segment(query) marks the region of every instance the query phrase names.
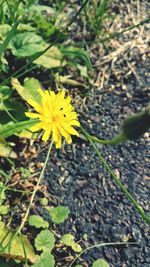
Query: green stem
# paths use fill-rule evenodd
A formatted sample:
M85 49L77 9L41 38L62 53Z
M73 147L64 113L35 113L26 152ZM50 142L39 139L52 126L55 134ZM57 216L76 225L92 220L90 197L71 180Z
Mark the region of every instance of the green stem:
M2 104L3 106L5 111L12 120L13 121L16 123L17 122L18 122L13 116L12 114L11 116L11 114L5 105L3 101L2 100Z
M134 205L138 212L147 223L148 224L150 225L150 217L146 215L143 209L132 196L128 191L117 177L113 171L111 169L99 151L93 141L91 137L87 131L81 126L80 126L82 131L85 135L93 147L96 153L101 161L105 167L117 184L121 189L125 195L132 203Z
M109 242L111 243L106 243L98 244L91 246L88 247L79 253L71 263L68 267L70 267L74 264L76 260L80 258L81 255L89 250L96 248L97 248L105 246L124 245L134 245L137 243L135 242L128 242L130 243L124 242Z
M139 27L144 24L149 22L150 20L150 18L148 18L136 24L130 26L126 28L119 32L115 32L111 34L110 33L107 37L98 39L94 41L86 41L86 44L101 43L103 43L110 40L111 39L118 37L126 32L138 27ZM84 43L82 42L77 42L76 45L78 46L80 46Z
M35 196L40 184L44 174L47 163L49 158L53 143L53 141L51 141L51 144L50 144L48 152L45 160L44 165L41 172L37 183L31 197L29 205L24 217L22 222L15 234L15 236L20 233L21 233L22 228L23 228L26 221L29 215L30 210L32 206Z
M94 136L92 136L87 133L87 135L90 139L91 138L92 141L103 145L106 144L111 145L115 145L125 142L126 139L124 135L122 134L124 133L122 133L116 137L110 140L103 140L98 138Z
M10 187L5 186L5 190L8 191L6 190L10 191L17 192L25 194L32 194L33 192L26 191L24 190L14 189Z

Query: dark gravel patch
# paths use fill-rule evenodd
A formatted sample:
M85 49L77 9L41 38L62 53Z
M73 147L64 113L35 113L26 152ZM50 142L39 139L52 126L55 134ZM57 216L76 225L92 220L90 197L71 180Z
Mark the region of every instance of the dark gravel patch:
M144 222L138 214L135 209L117 186L95 154L92 148L89 144L76 139L73 145L64 147L61 151L54 151L47 167L45 177L50 193L56 201L56 204L68 206L71 212L68 220L58 228L61 234L69 233L73 233L77 240L83 240L82 244L86 246L105 242L130 241L134 241L138 244L130 246L120 246L104 247L100 249L94 249L83 255L83 258L89 267L95 259L102 257L106 259L111 267L124 267L128 266L139 267L148 267L150 263L149 227ZM81 115L80 119L89 132L103 138L110 138L118 132L123 119L128 114L142 109L148 104L149 90L139 91L135 82L134 89L126 91L120 91L101 94L97 89L91 94ZM149 207L150 187L149 164L150 159L149 150L149 135L148 133L142 138L136 142L126 142L125 144L114 146L98 146L108 163L138 202L148 214ZM44 159L45 155L41 155L41 159Z

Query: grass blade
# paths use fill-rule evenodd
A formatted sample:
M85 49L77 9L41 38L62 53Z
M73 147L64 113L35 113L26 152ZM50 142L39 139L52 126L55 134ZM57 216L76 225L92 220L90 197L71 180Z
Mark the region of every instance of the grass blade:
M3 43L0 47L0 59L2 55L6 50L9 43L14 36L17 28L20 22L20 19L17 19L13 26L12 27L12 28L6 37Z

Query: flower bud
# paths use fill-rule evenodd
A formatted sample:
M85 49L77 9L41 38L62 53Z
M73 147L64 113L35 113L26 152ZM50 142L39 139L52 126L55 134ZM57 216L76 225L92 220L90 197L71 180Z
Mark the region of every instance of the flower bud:
M125 139L134 140L138 138L146 132L150 126L150 104L145 110L145 111L138 113L127 118L123 123L122 127L121 132Z

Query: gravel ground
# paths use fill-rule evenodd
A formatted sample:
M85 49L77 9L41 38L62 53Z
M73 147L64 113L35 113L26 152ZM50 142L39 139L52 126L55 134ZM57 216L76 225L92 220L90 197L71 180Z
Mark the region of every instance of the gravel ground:
M141 218L128 200L119 189L95 154L91 146L87 143L79 139L75 139L73 145L64 147L60 152L54 150L46 171L45 180L48 186L50 194L55 200L56 204L68 206L71 212L68 220L58 228L61 234L68 233L73 233L77 240L81 240L82 247L105 242L130 241L138 242L137 244L128 246L117 246L105 247L91 250L84 254L81 261L84 267L90 267L92 262L96 259L101 257L107 260L111 267L146 267L150 266L150 248L149 227ZM104 139L114 137L119 131L121 125L124 118L133 113L144 109L149 102L150 96L149 84L150 84L149 68L148 47L149 39L148 34L149 26L146 25L124 35L118 40L111 40L107 45L107 52L101 47L95 44L90 48L91 56L94 67L94 75L93 88L87 97L77 100L76 107L80 115L80 120L87 130L92 134ZM149 152L150 136L148 132L141 139L134 142L131 141L121 145L113 146L103 146L97 145L100 150L111 167L138 202L144 209L147 214L149 210L150 188L150 177L149 170L150 156ZM124 20L119 21L115 20L113 25L110 25L113 33L116 28L116 21L120 29L125 22L137 23L139 18L133 12L128 12L132 9L129 3L127 12L125 9ZM41 156L42 161L45 157L45 152ZM143 18L142 12L139 17Z
M127 267L131 266L136 267L148 267L150 263L149 227L145 224L137 213L135 209L112 180L88 143L83 142L76 139L72 146L65 146L64 149L57 153L54 152L46 170L46 179L50 194L57 200L57 204L68 206L71 211L69 218L66 223L59 227L61 234L70 232L74 234L77 240L82 240L83 244L87 246L104 242L131 241L137 242L137 245L127 246L119 246L107 247L100 249L94 249L82 256L85 261L85 266L89 266L94 259L102 257L108 261L111 267ZM91 133L104 138L111 138L112 133L117 133L122 120L127 114L144 108L148 102L148 98L149 94L148 90L139 93L138 88L135 82L133 90L106 93L100 94L99 90L92 92L86 105L86 110L80 117L82 122ZM150 140L148 132L142 138L136 142L130 142L112 147L108 146L98 146L114 171L145 211L148 212L149 208L150 187L149 164L150 160L149 149Z

